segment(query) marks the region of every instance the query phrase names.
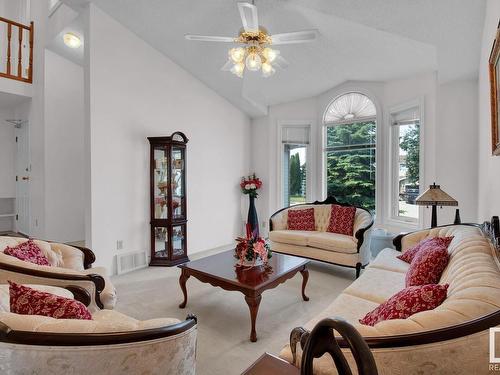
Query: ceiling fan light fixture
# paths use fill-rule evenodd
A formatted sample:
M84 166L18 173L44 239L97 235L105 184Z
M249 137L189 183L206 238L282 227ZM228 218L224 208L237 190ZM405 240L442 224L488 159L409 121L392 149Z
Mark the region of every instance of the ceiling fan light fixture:
M229 57L235 64L238 63L242 62L244 60L246 52L244 48L240 47L236 48L231 48L229 51Z
M268 62L273 62L279 54L279 52L278 50L274 50L268 47L267 47L263 49L262 53L265 58Z
M263 77L267 78L275 73L275 70L272 65L268 62L264 62L262 65L261 70L262 68L262 73Z
M261 68L262 64L262 62L261 58L258 54L254 52L250 52L246 58L245 63L248 70L253 71L257 71Z
M245 68L245 64L243 62L239 62L235 64L234 64L230 71L235 75L241 78L243 77L243 73Z

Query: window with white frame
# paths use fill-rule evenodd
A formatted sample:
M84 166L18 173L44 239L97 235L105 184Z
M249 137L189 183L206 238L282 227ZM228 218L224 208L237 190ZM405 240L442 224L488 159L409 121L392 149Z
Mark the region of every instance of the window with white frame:
M373 102L366 95L355 92L349 92L338 97L330 103L324 115L325 135L325 145L324 152L326 172L326 190L328 196L334 196L341 201L363 207L375 212L376 170L376 108Z
M281 170L282 202L284 206L288 206L307 202L308 182L308 160L310 137L310 125L283 125L281 128L281 154Z
M391 123L392 177L391 196L391 207L392 219L409 222L418 222L419 216L419 210L415 202L420 190L420 178L421 174L420 165L420 106L412 106L412 107L400 110L396 112L392 112L390 117Z

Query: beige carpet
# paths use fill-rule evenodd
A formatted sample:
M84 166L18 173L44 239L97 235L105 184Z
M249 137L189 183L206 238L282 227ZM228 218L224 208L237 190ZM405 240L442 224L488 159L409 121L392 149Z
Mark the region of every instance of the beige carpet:
M249 311L242 294L238 292L228 292L200 282L192 277L187 281L188 297L188 306L184 309L179 309L178 305L182 300L182 294L178 282L180 271L177 267L169 268L158 267L143 269L113 278L118 294L117 310L139 319L147 319L159 317L174 317L182 319L190 312L198 316L197 374L202 375L239 374L264 352L279 353L280 349L288 342L289 333L293 328L304 324L330 304L335 297L354 280L355 270L312 262L309 267L310 275L306 293L310 298L309 302L302 301L300 291L302 279L300 274L274 289L264 292L257 317L257 329L258 341L254 343L249 342L250 322Z

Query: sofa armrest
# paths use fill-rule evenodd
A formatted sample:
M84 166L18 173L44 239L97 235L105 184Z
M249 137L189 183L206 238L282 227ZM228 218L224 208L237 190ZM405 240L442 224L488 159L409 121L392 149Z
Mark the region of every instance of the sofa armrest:
M96 261L96 257L94 253L91 249L85 247L70 245L73 247L78 249L82 251L84 255L84 260L83 264L85 269L91 268L92 264Z
M102 301L101 303L100 295L105 286L105 282L102 276L95 274L84 274L74 271L51 267L41 266L21 261L14 258L12 261L6 262L0 255L0 283L6 283L10 281L23 284L31 284L48 285L62 287L71 291L75 296L75 298L87 305L92 312L104 308Z
M76 346L80 347L87 346L112 345L154 340L165 338L173 338L196 328L197 323L197 319L195 315L189 314L184 321L177 323L154 328L121 332L89 333L55 332L49 332L27 331L15 330L0 321L0 342L27 345L54 346Z

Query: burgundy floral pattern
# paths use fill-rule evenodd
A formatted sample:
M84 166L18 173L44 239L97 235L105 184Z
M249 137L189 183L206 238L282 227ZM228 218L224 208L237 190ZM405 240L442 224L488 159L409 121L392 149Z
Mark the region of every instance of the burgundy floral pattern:
M21 260L40 265L51 266L48 260L40 248L32 239L21 243L14 247L5 247L4 253L8 255L13 256Z
M81 302L71 299L62 297L49 293L40 291L9 281L10 307L10 312L25 315L41 315L59 319L73 319L92 320L90 312Z
M397 293L373 310L365 315L366 316L358 321L362 324L372 326L380 322L385 320L398 319L405 319L416 313L433 309L440 305L445 299L447 294L448 284L442 285L432 284L416 286L408 287Z
M425 239L419 242L419 243L408 249L401 255L400 254L397 258L406 262L407 263L411 263L416 254L422 249L429 247L438 247L442 246L447 248L453 239L455 237L451 236L452 237L434 237Z
M302 209L288 210L288 229L292 230L315 231L315 225L314 208L309 208L307 209Z
M449 255L446 247L443 246L439 247L428 247L420 250L414 257L406 274L405 283L406 281L406 287L438 283L442 274L448 263L449 259Z
M353 234L354 221L356 212L356 207L350 206L342 206L333 204L331 207L331 212L329 225L327 231L330 232L342 234L352 236Z

